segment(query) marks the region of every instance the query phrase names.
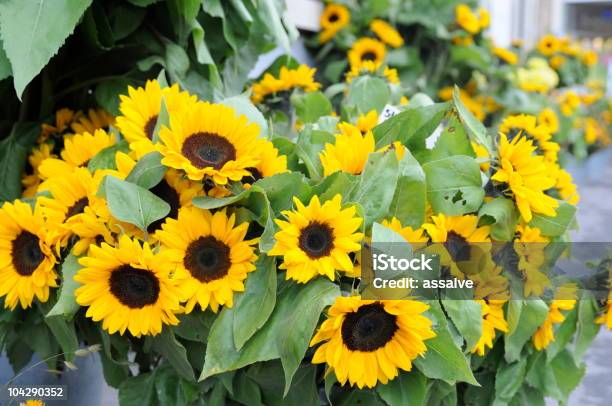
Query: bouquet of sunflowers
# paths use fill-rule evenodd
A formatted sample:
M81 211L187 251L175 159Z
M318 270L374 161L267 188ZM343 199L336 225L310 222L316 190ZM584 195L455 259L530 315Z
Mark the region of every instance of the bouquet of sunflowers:
M560 145L554 141L550 115L511 114L494 127L486 128L459 88L450 88L448 100L436 103L383 59L387 49L371 37L355 44L333 80L331 64L324 70L330 86L316 80L317 68L301 65L289 56L280 56L259 78L247 79L257 55L277 44L284 46L295 33L273 1L196 2L132 0L128 2L49 5L40 24L47 28L59 14L71 27L46 39L36 25L37 52L21 53L16 37L29 27L24 21L35 4L0 3L0 30L4 44L0 64L6 74L2 89L11 106L3 114L1 154L0 272L0 346L17 374L35 354L54 371L72 373L78 357L98 355L106 383L118 388L119 404L431 404L543 403L546 396L565 401L585 373L582 358L603 322L611 326L609 313L592 297L576 298L576 285L553 286L543 251L532 250L564 242L574 225L578 190L559 163ZM444 259L443 271L474 283L475 295L451 300L420 297L416 291L401 300L366 298L367 247L388 243L434 250ZM469 244L493 244L510 245L512 253L483 250L484 271L473 275L455 264ZM321 40L341 41L348 11L339 6L326 11ZM109 66L83 66L82 71L67 70L76 48L110 60ZM486 13L461 10L458 25L475 37L486 24ZM396 33L383 20L370 24L373 33L402 49ZM502 269L509 266L524 286L516 298ZM387 9L372 0L372 16ZM414 1L420 11L438 12Z

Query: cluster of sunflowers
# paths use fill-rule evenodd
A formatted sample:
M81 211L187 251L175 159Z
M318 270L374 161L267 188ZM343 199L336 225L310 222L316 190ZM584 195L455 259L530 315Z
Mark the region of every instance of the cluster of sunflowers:
M436 84L414 80L403 54L411 38L387 22L381 12L348 4L327 4L316 41L324 73L283 55L239 97L198 97L187 81L168 85L165 72L138 87L122 89L116 118L102 110L58 110L52 123L43 124L22 176L23 196L0 207L0 328L10 327L8 351L16 350L31 330L19 326L30 319L62 354L47 354L72 370L74 355L98 351L108 383L119 388L119 398L126 404L139 403L143 392L156 388L148 403L162 402L171 382L181 405L195 402L259 404L297 403L440 404L543 401L546 396L564 401L585 373L580 359L603 323L612 328L612 299L603 310L594 298L578 297L578 285L553 280L549 246L567 241L580 197L570 174L563 167L563 152L576 141L562 136L569 131L585 131L583 137L604 146L607 136L599 118L584 117L584 109L601 101L601 93L579 94L572 90L557 91L531 111L520 110L491 90L494 74L444 72L444 62L435 68ZM438 254L443 274L475 282L470 297L439 299L419 297L417 290L400 300L367 297L368 247L393 242ZM486 11L449 1L452 21L444 25L448 43L466 50L482 42L489 18ZM503 70L518 63L512 51L487 46ZM337 63L326 64L324 57L338 44ZM400 10L397 20L408 26L406 14ZM505 76L495 86L513 86ZM342 78L325 87L324 79ZM436 104L425 92L443 100ZM463 88L448 86L455 79Z

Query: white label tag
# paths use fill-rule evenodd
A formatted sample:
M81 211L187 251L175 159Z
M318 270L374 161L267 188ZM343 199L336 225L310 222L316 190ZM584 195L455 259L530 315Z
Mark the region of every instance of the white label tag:
M400 110L396 107L392 105L386 104L382 112L380 114L378 120L378 124L379 124L394 116L400 112Z

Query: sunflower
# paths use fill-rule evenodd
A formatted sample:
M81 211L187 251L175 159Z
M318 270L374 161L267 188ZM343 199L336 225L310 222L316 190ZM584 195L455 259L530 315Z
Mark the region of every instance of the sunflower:
M335 277L336 270L348 273L353 273L353 263L348 254L360 251L360 242L363 237L363 233L357 232L363 220L356 216L356 208L352 206L343 210L341 206L341 197L339 194L321 205L318 196L313 196L309 204L305 206L294 196L295 210L281 212L288 220L274 220L281 230L275 234L276 243L267 255L276 256L283 256L283 262L279 268L287 270L287 279L292 279L300 283L305 283L319 275L324 275L333 281Z
M260 103L264 100L266 96L295 89L300 89L305 92L312 92L318 90L322 85L314 80L316 69L305 65L301 65L295 69L289 69L286 67L281 67L278 78L267 72L262 79L253 85L251 100L256 104Z
M393 84L399 84L400 82L398 76L397 70L381 65L383 63L367 60L360 64L352 66L350 70L346 75L346 82L351 83L353 79L365 75L376 76L384 79Z
M384 219L381 224L384 226L389 228L404 238L406 242L410 243L414 250L418 249L424 246L424 243L428 242L428 238L423 228L419 228L415 229L409 226L403 226L400 221L396 217L392 217L390 220Z
M99 183L86 168L78 168L73 172L61 177L52 178L45 184L52 197L42 196L38 199L42 211L50 224L49 240L63 247L67 245L68 239L72 234L71 229L74 224L80 222L80 216L88 206L97 212L107 212L105 200L97 196Z
M472 12L470 8L465 4L458 4L455 9L455 16L457 24L463 29L472 35L478 33L481 29L480 21L478 16Z
M380 41L394 48L398 48L404 45L404 41L400 33L392 26L385 21L380 19L373 19L370 24L370 30L378 37Z
M557 115L553 109L549 108L545 108L541 110L538 116L538 120L539 124L544 125L548 128L550 133L555 134L559 129L559 120Z
M323 11L320 17L320 24L322 31L319 35L319 43L325 43L332 39L337 33L349 24L351 15L349 11L345 6L337 4L328 4Z
M575 206L580 201L580 197L577 191L577 187L573 180L571 174L565 170L557 166L559 171L557 171L555 188L558 192L561 199L565 200L570 204Z
M510 298L509 285L509 281L502 273L503 269L502 267L495 265L468 276L475 284L474 294L474 298L479 299L486 299L507 300Z
M107 130L113 125L115 120L114 117L103 109L89 109L86 116L81 113L76 116L74 121L71 124L72 131L76 134L88 133L92 134L100 129Z
M552 140L552 134L548 125L537 125L536 116L521 114L506 117L499 126L499 131L507 136L511 140L518 136L524 136L532 142L536 148L536 152L542 154L548 162L556 162L558 157L558 153L560 149L560 145Z
M467 243L479 243L490 242L490 226L484 226L478 227L478 216L474 215L448 216L440 212L438 215L432 215L430 223L426 223L422 226L427 232L433 243L444 243L451 252L456 252L456 258L462 255L461 247L466 246Z
M43 143L34 148L28 157L28 163L32 169L32 173L27 175L24 174L22 181L24 188L22 196L28 198L34 197L37 192L42 179L39 170L40 164L46 159L51 158L55 158L55 154L52 154L53 145L49 143Z
M0 209L0 297L4 297L4 307L14 310L19 302L23 309L30 307L35 296L41 302L46 302L49 297L49 288L57 286L57 275L54 270L56 259L50 246L47 242L47 226L39 204L34 209L28 204L17 200L13 203L6 202Z
M383 43L374 39L365 37L359 39L353 43L352 47L348 52L348 58L351 68L361 66L362 63L366 61L372 61L377 65L382 64L386 55L386 49Z
M178 220L167 219L158 233L158 237L164 247L168 248L183 273L190 275L180 283L181 301L186 301L186 313L191 312L198 303L203 311L210 307L213 312L217 312L221 304L231 308L233 304L233 292L244 292L244 282L248 273L255 270L254 260L258 259L252 246L257 240L245 240L248 222L235 226L235 215L227 216L225 210L215 212L214 214L209 211L196 208L183 208L179 211Z
M549 34L542 37L539 41L537 45L537 49L542 55L549 56L555 54L559 50L560 46L559 40L554 36Z
M121 95L120 111L122 115L117 118L117 127L129 143L132 150L136 151L139 157L154 150L153 135L161 108L162 98L169 115L181 109L191 108L196 102L196 97L186 92L181 92L177 84L162 89L157 80L148 80L143 88L128 87L128 95Z
M360 130L362 134L366 134L367 132L372 130L378 123L378 116L377 111L373 109L366 114L359 115L357 119L356 127Z
M506 63L512 65L516 65L518 61L518 55L515 53L505 48L499 47L493 47L493 54Z
M549 345L554 339L554 330L553 325L562 323L565 319L565 317L561 312L561 310L572 310L576 304L575 296L577 287L571 284L567 285L561 286L555 297L550 305L547 316L543 323L537 330L532 337L533 344L537 351L541 351L549 346Z
M92 134L90 133L77 134L64 139L64 147L60 153L61 159L51 158L46 159L39 165L39 172L42 178L45 179L64 176L68 174L78 167L86 167L90 160L102 150L115 144L116 141L114 135L110 134L100 128Z
M595 321L597 324L601 324L605 325L608 329L608 330L612 330L612 299L609 298L606 302L604 311L599 315Z
M347 123L340 123L339 127L341 134L336 135L334 144L327 143L322 151L319 155L324 171L324 176L328 176L337 171L341 171L356 175L361 173L365 166L369 154L375 151L375 143L373 134L370 130L364 134L356 127Z
M477 10L479 22L481 29L483 29L489 27L490 23L490 15L487 9L483 8L480 8Z
M581 103L581 99L574 91L570 90L562 94L560 101L560 107L561 111L564 116L570 116L574 114L579 107Z
M149 191L167 203L170 207L170 211L166 217L155 221L146 228L149 233L154 233L161 228L162 224L166 218L170 218L177 219L179 208L184 207L191 207L193 198L206 194L205 188L202 184L190 180L186 178L176 169L168 169L159 183L151 188ZM121 179L126 179L137 163L129 155L122 152L117 152L115 158L117 170L113 175ZM213 183L212 188L216 188ZM218 198L223 196L214 196Z
M38 139L38 143L41 144L45 142L51 135L58 135L62 134L69 129L71 124L78 118L83 114L80 112L75 112L72 110L67 108L63 108L56 111L55 116L55 120L54 124L49 124L43 123L41 126L41 133Z
M598 60L598 56L596 52L592 50L588 50L583 53L580 57L581 61L587 66L591 66L596 64Z
M543 293L546 287L550 286L550 281L547 275L540 270L546 260L545 253L546 244L550 240L546 237L541 235L541 229L520 224L516 228L516 233L513 246L519 260L517 266L524 279L524 284L523 288L525 298L533 294L539 296Z
M256 166L260 161L261 140L257 139L261 130L257 124L249 122L245 115L238 116L233 108L220 104L211 104L207 102L198 102L192 108L180 111L170 117L170 127L163 127L160 133L160 137L164 144L160 150L163 155L162 164L172 168L183 170L191 180L199 181L205 178L211 178L216 184L225 185L229 180L238 181L244 177L250 175L248 169Z
M96 321L102 320L102 327L111 334L118 332L123 335L127 329L133 336L160 334L163 324L176 325L179 321L175 314L181 310L179 299L180 291L176 286L185 276L170 259L170 252L164 250L155 255L147 242L141 243L124 235L120 238L116 247L103 243L99 246L91 246L88 255L79 259L79 263L83 266L73 278L82 285L75 290L76 302L82 306L89 306L86 315Z
M493 341L496 335L496 330L504 332L509 332L508 325L505 319L504 314L503 307L507 300L492 299L488 300L476 299L477 302L481 304L482 310L482 329L481 336L476 344L471 350L472 353L476 353L481 356L484 356L487 347L489 348L493 348Z
M30 399L23 402L19 403L19 406L45 406L45 404L42 400L38 400Z
M279 151L274 146L272 142L265 140L262 143L260 153L260 162L252 168L247 168L250 173L246 180L249 182L253 180L253 182L263 178L286 172L288 171L287 166L287 157L284 155L279 155Z
M432 329L432 322L422 314L429 309L429 305L412 300L384 300L380 301L362 300L358 297L338 297L328 311L328 316L310 342L310 347L322 343L316 350L312 360L313 364L326 363L335 374L339 383L343 385L347 382L360 388L367 387L374 387L378 381L384 384L398 376L398 369L408 371L412 370L412 362L416 357L421 356L428 350L424 341L437 336Z
M553 198L546 195L544 191L554 186L555 182L554 178L550 177L544 157L534 154L536 148L530 140L523 136L516 136L509 142L507 135L500 133L499 166L491 179L497 182L508 184L510 191L513 195L522 218L527 222L531 221L534 212L552 217L556 216L555 208L559 206L559 202Z
M566 60L566 58L560 55L555 55L550 58L549 63L552 68L556 70L558 70L565 64Z

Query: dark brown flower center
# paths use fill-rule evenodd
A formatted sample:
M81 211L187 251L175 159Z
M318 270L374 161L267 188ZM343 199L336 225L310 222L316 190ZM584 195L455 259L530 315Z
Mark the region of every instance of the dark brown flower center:
M33 273L44 259L44 255L41 250L39 244L39 238L35 235L27 231L22 231L12 242L12 263L17 273L22 276L31 276Z
M364 61L369 61L367 60L373 61L377 60L377 54L371 51L368 51L363 54L361 58L363 62Z
M243 179L247 181L252 183L263 178L263 175L257 168L251 167L246 169L249 171L251 175L245 179Z
M315 222L311 222L309 225L302 229L299 238L299 247L310 257L315 259L321 257L328 256L333 248L333 231L329 225L325 223Z
M134 268L126 264L114 269L111 273L109 282L111 292L122 304L130 308L139 308L156 303L159 296L160 288L159 280L152 272L142 269Z
M453 231L449 231L447 234L447 241L443 244L449 253L453 261L466 261L470 259L470 248L469 244L464 237Z
M231 265L230 254L230 248L225 244L212 236L208 236L199 238L188 245L184 259L184 267L189 270L192 276L202 282L208 282L223 278L228 272Z
M144 131L148 139L152 140L153 138L154 131L157 123L158 117L158 115L154 115L147 121L144 127Z
M355 312L346 315L341 328L342 339L344 344L352 351L357 351L372 352L382 347L392 339L398 328L397 323L397 316L387 313L381 303L376 302L371 304L362 306Z
M151 233L159 230L164 222L165 218L169 217L175 219L178 217L178 211L180 207L180 197L177 191L167 183L166 179L162 179L157 185L150 189L151 192L166 202L170 206L170 210L167 216L152 223L148 226L147 231Z
M86 208L88 204L88 200L85 196L75 202L71 207L69 207L66 213L66 219L67 219L78 214L80 214L84 212L85 206Z
M190 160L192 164L198 168L212 167L216 169L222 168L224 164L231 160L236 160L236 151L234 146L225 138L216 134L202 132L191 135L185 139L182 148L182 154Z
M328 20L331 23L333 23L339 20L339 15L337 13L333 13L329 15Z

